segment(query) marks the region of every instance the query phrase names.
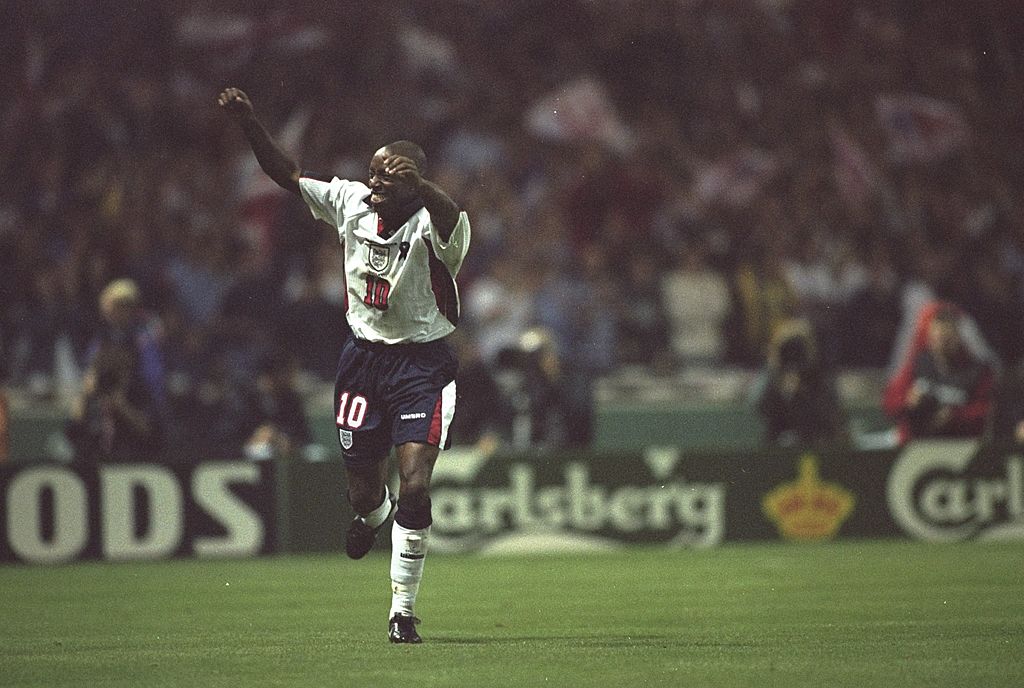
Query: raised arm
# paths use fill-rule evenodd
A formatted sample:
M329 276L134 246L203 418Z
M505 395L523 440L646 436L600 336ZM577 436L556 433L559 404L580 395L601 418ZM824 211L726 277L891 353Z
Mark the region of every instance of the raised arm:
M288 155L283 152L254 114L252 103L244 92L237 88L226 88L218 97L218 105L238 124L250 145L261 168L273 181L286 190L297 195L300 194L299 186L300 168Z
M461 210L457 204L449 197L447 193L434 183L422 177L416 162L406 156L392 155L385 159L385 171L401 180L416 189L424 206L430 215L432 225L444 242L448 241L458 221Z
M458 221L461 210L457 204L439 187L434 183L424 179L420 187L420 195L429 214L433 225L444 242L448 242Z

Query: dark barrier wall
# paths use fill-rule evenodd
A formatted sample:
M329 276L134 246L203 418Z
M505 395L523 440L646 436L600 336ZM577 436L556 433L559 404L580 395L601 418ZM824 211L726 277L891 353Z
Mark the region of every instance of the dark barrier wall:
M818 541L841 537L863 538L904 537L938 542L971 539L1024 538L1024 458L1019 448L948 442L919 442L900 450L868 452L756 452L709 454L660 449L637 453L485 455L466 450L446 452L435 471L432 546L437 551L531 551L554 548L600 548L639 543L708 548L730 541L773 540ZM85 471L52 464L12 466L0 473L0 558L47 564L89 557L112 559L153 559L174 556L249 556L269 552L339 551L350 514L345 503L343 473L340 463L283 462L275 466L242 462L210 462L181 469L145 464L112 465Z
M593 448L599 451L635 451L636 447L655 445L671 445L690 451L700 451L710 447L731 451L756 451L763 444L764 432L761 419L754 408L732 403L726 404L697 403L681 408L678 403L664 404L641 404L631 402L622 404L608 403L598 404L595 410ZM52 409L39 409L32 411L22 409L11 421L11 458L16 463L34 457L59 455L67 418L66 414ZM310 427L317 443L332 450L337 446L335 423L329 409L311 408L308 412ZM851 424L867 432L891 427L891 423L877 406L850 405L847 409Z

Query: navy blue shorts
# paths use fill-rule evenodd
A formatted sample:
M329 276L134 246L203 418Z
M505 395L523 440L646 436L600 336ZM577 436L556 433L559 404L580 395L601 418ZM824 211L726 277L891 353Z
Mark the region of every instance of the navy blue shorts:
M457 359L446 341L391 345L368 342L350 335L342 347L335 386L334 409L339 440L346 465L352 467L370 467L386 458L392 447L408 442L417 442L448 449L451 442L448 432L455 412Z

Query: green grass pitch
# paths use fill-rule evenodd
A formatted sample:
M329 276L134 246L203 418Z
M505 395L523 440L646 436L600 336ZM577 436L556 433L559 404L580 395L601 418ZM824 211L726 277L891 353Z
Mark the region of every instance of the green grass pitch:
M439 555L428 557L418 609L423 646L390 646L385 638L389 595L387 555L376 552L356 563L341 556L293 556L237 561L178 561L132 564L85 563L58 567L0 566L0 686L574 686L925 686L1024 686L1024 544L925 545L913 542L846 542L821 545L730 545L706 551L642 548L609 553L494 557Z

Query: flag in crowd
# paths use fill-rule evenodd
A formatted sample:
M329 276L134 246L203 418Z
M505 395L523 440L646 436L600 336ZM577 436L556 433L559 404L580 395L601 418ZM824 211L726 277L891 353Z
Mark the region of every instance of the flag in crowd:
M895 161L911 163L917 162L924 163L939 161L964 148L970 139L970 128L961 109L955 105L933 98L916 94L882 94L876 98L875 110L889 140L890 154Z

